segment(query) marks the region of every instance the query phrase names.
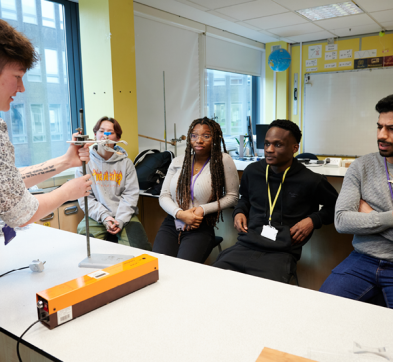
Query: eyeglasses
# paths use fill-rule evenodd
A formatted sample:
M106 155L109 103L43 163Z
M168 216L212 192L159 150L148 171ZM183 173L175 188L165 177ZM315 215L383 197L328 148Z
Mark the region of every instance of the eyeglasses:
M196 141L199 138L203 139L201 140L203 141L207 141L211 139L212 137L212 135L208 134L199 135L197 134L191 134L190 138L191 138L192 141Z

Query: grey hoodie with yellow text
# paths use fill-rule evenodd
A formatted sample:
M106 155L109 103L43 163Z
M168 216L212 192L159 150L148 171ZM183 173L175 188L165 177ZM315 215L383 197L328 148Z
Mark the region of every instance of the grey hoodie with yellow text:
M119 226L122 230L124 224L128 223L134 214L138 214L137 204L139 196L139 185L135 168L124 149L116 145L115 150L123 154L114 153L110 159L106 160L99 155L97 151L97 144L90 149L90 160L86 167L86 173L92 175L91 180L93 181L91 193L88 197L88 205L89 217L101 223L110 215L119 222ZM76 170L75 177L79 177L83 175L81 166ZM81 208L84 212L84 197L77 200Z

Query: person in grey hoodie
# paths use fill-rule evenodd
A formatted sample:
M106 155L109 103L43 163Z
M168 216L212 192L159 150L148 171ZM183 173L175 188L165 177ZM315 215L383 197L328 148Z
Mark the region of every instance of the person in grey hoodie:
M89 224L89 234L93 237L106 240L110 234L117 236L118 243L151 251L151 245L148 241L146 233L137 216L138 212L137 204L139 196L139 185L135 168L124 149L117 145L109 144L105 146L113 148L115 152L111 152L105 149L103 145L99 144L92 147L90 151L90 161L86 166L86 172L92 176L92 190L88 198ZM114 141L119 141L122 134L121 126L114 118L102 117L96 124L93 131L97 140L107 138ZM86 235L85 219L83 219L78 226L77 230L79 234ZM84 210L84 198L79 198L78 202L82 210ZM76 170L76 177L80 177L82 173L82 166Z

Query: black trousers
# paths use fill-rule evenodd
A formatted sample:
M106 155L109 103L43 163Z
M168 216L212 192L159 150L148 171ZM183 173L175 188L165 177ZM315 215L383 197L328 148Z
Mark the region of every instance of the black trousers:
M192 261L200 263L204 263L207 258L213 249L215 240L214 227L208 226L204 218L199 228L189 231L182 231L180 238L180 245L178 241L179 231L176 230L173 216L168 215L164 220L157 234L154 242L152 251L170 256L177 257L181 259Z
M257 251L246 247L238 243L235 244L235 245L221 252L213 266L218 268L236 271L246 274L264 278L285 283L288 283L296 271L296 258L291 254L283 252L269 252Z

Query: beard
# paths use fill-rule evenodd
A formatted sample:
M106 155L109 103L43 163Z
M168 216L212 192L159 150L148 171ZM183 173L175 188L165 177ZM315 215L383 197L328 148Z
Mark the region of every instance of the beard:
M389 151L390 150L380 150L379 148L379 152L382 157L387 157L385 158L393 157L393 150ZM378 145L380 141L382 143L389 144L391 146L393 146L393 144L379 140L378 141Z
M379 152L381 156L386 158L393 157L393 151L389 152L390 151L385 151L379 150Z

